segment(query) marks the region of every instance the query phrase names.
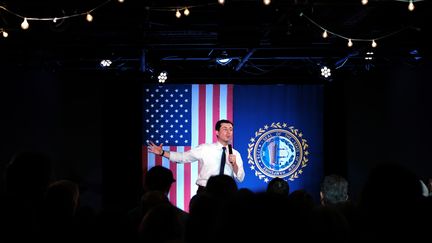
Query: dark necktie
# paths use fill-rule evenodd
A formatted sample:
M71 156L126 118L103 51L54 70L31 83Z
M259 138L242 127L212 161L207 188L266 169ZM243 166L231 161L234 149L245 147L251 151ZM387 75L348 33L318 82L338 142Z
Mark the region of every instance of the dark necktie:
M224 173L224 169L226 161L226 153L225 155L226 148L224 147L222 147L223 151L222 152L221 163L219 175L223 175Z

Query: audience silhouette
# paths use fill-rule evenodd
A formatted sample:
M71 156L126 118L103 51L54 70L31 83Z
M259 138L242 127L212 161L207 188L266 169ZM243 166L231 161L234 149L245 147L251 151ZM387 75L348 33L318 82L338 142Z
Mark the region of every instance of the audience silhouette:
M428 196L425 186L413 172L397 164L381 164L372 169L365 181L357 203L350 199L348 180L334 173L323 178L320 188L320 202L315 202L312 195L302 188L291 192L288 182L282 178L272 178L264 192L254 192L247 188L239 188L232 177L225 175L218 175L210 177L203 192L194 196L189 205L190 212L186 213L170 203L169 197L172 184L176 181L169 169L162 166L153 166L144 176L143 193L135 208L127 212L103 210L99 212L84 210L80 206L80 187L75 181L62 179L51 182L51 160L45 154L30 152L15 154L6 168L4 178L4 189L0 198L0 242L14 242L28 240L42 240L46 242L76 242L84 237L90 240L111 240L131 242L149 242L153 243L238 242L267 241L283 242L304 240L309 241L316 240L338 242L350 242L383 240L387 241L404 240L416 241L421 240L422 234L428 230L428 224L424 224L432 215L432 198Z

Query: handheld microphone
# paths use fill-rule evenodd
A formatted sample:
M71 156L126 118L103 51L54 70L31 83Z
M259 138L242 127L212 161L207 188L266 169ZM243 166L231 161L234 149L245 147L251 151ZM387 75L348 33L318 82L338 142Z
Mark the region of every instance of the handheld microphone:
M229 154L233 154L232 146L233 145L229 144L228 145Z

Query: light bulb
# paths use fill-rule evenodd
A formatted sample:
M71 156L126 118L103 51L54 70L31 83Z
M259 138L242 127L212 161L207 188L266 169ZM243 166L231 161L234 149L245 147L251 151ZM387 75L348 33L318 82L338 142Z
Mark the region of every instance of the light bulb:
M8 33L6 31L2 31L2 34L4 38L7 38L8 37Z
M125 1L123 0L118 0L119 3L123 3Z
M263 3L266 5L270 5L271 1L272 0L263 0Z
M24 20L21 24L21 28L25 30L29 28L29 24L26 17L25 19L24 17Z
M413 11L415 8L415 7L412 0L409 2L409 3L408 7L409 11Z
M353 45L353 43L351 39L349 39L348 42L348 47L352 47Z
M177 9L176 13L176 17L179 18L181 17L181 14L179 10Z
M225 3L225 0L218 0L218 3L222 5Z
M368 2L368 0L363 0L361 1L362 5L366 5Z
M188 16L190 13L191 12L187 9L189 8L185 8L184 13L185 16Z
M374 41L376 40L372 40L372 43L371 45L374 49L377 45L378 44Z
M89 13L87 13L86 18L86 19L88 22L92 22L93 20L93 16Z
M325 29L322 35L323 38L327 38L328 36L328 34L326 30Z

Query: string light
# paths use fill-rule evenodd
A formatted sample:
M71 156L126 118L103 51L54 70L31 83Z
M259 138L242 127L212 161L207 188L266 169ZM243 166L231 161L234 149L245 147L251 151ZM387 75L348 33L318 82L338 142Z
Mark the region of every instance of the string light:
M348 37L338 34L327 29L320 25L310 18L303 13L300 13L300 16L305 18L323 31L322 37L325 38L330 34L337 37L344 39L348 41L348 47L352 47L354 41L357 42L370 42L372 47L376 48L377 44L377 41L388 37L396 34L402 31L407 28L402 28L398 30L382 36L370 39L365 39Z
M411 11L413 11L415 7L414 6L413 1L412 0L409 2L408 9Z
M23 30L27 30L29 28L29 24L27 20L27 18L24 18L23 22L21 23L21 27Z
M8 37L8 33L4 30L3 29L1 30L0 31L1 32L3 37L6 38Z
M325 30L322 35L323 38L327 38L328 36L328 34L326 30Z
M12 11L1 5L0 6L0 10L3 10L13 15L22 19L21 27L24 31L30 27L29 21L52 21L55 23L60 20L78 17L85 15L88 22L93 22L93 17L91 13L97 10L108 3L115 0L108 0L93 8L83 12L70 15L59 16L55 17L41 18L24 16ZM402 29L386 35L379 37L371 39L363 39L346 37L331 31L321 26L311 19L302 13L299 15L308 19L312 23L318 27L323 30L322 38L327 38L329 34L348 40L348 45L349 47L353 46L353 41L357 42L362 41L367 41L371 42L373 46L377 46L377 41L402 31ZM147 7L153 11L174 11L177 18L180 18L182 14L181 15L181 10L185 16L189 16L191 8L207 6L216 5L217 3L211 3L203 5L190 6L182 8L163 7L159 8L153 8ZM413 12L414 9L414 3L422 1L424 0L394 0L396 1L405 2L409 2L408 9ZM271 2L271 0L263 0L264 5L269 5ZM368 0L361 0L361 3L364 5L368 4ZM225 3L225 0L218 0L218 3L222 5ZM3 29L0 32L7 36L7 32ZM117 2L121 3L125 2L125 0L117 0Z
M92 22L93 20L93 16L89 13L87 13L86 18L86 19L88 22Z
M152 11L171 12L175 12L175 14L176 18L180 18L182 15L182 11L185 16L191 15L190 14L190 9L194 8L207 7L215 5L217 5L217 3L211 3L207 4L197 5L192 6L182 7L174 7L176 8L170 7L154 7L148 8Z
M187 16L191 13L190 12L188 8L186 7L184 11L184 15Z
M68 19L82 16L86 16L87 21L91 22L93 20L93 16L89 13L91 13L97 10L108 3L113 1L115 0L108 0L91 9L83 12L74 14L72 15L68 15L53 17L49 17L43 18L24 16L6 8L5 6L0 5L0 10L3 10L8 13L22 19L21 27L23 30L27 30L30 26L29 20L30 21L51 21L55 23L60 20ZM2 30L3 36L7 38L8 34L5 30ZM118 2L122 3L126 0L117 0Z
M397 0L395 1L404 2L408 2L408 9L409 11L413 11L415 8L414 3L416 2L420 2L424 0Z
M420 2L424 0L394 0L397 1L402 2L406 2L410 3L408 5L408 9L409 11L413 11L415 8L414 3L416 2ZM368 0L361 0L362 5L366 5L368 2Z

